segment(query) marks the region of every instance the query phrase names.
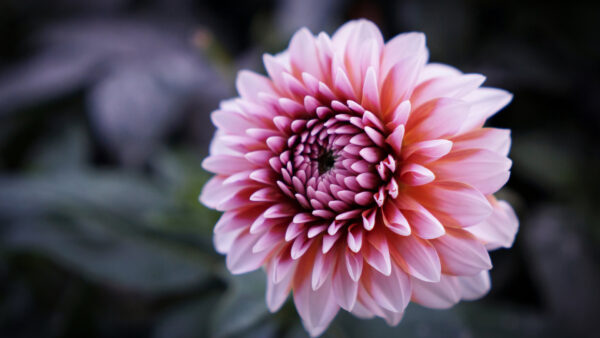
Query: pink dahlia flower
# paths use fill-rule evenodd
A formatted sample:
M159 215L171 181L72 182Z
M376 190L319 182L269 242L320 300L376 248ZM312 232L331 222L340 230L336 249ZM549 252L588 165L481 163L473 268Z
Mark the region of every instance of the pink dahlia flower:
M492 267L487 250L511 246L519 223L510 205L492 196L508 181L511 162L507 157L511 141L509 130L483 127L485 120L511 101L511 94L499 89L480 87L485 78L478 74L464 74L451 66L429 63L424 34L404 33L385 43L378 28L370 21L360 20L347 23L331 37L324 33L315 36L303 28L294 35L286 52L263 56L268 77L242 70L237 79L238 98L226 101L211 116L217 130L203 168L216 174L203 188L201 202L224 213L214 228L214 243L218 251L227 255L226 263L231 273L238 274L264 267L268 276L266 300L270 311L278 310L292 290L294 302L306 329L314 336L322 334L341 307L360 317L382 317L391 325L398 324L409 301L433 308L448 308L462 299L475 299L485 294L490 286L488 270Z

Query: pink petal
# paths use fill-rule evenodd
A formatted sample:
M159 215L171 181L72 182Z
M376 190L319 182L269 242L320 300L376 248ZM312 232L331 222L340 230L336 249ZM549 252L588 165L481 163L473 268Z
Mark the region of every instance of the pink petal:
M457 182L437 182L417 187L412 187L412 193L415 198L438 218L442 216L449 217L460 225L464 227L477 224L486 219L492 212L492 208L489 202L481 192L469 185Z
M364 111L362 119L362 121L364 125L368 125L375 128L379 130L384 130L384 126L382 121L380 120L378 116L369 111Z
M475 300L480 298L484 296L489 290L491 285L489 273L488 271L482 271L478 274L473 276L459 276L457 277L463 299L468 300Z
M280 227L274 227L265 233L261 235L257 242L253 245L252 252L257 253L265 250L272 249L276 247L283 241L285 232L284 228Z
M368 309L359 301L357 301L351 313L355 316L362 319L370 319L374 317L374 314Z
M322 104L317 100L317 99L312 96L308 95L304 97L304 107L308 113L315 113L317 108ZM302 120L297 120L294 122L299 121L304 121Z
M338 232L337 234L331 235L327 234L323 236L322 249L322 251L324 254L330 251L340 237L340 233Z
M469 115L469 106L464 101L447 98L439 98L428 102L415 109L412 114L407 124L407 131L406 136L407 140L431 140L441 138L447 138L456 135L461 129L463 124Z
M347 41L345 52L345 57L349 64L348 70L351 70L350 79L357 88L361 88L364 77L368 67L377 65L379 61L379 55L384 45L383 38L378 28L372 22L360 19L356 21L354 28ZM369 55L371 53L377 53L376 57ZM366 44L370 48L365 48ZM375 43L368 42L373 40Z
M386 77L382 77L383 83L381 84L382 92L381 98L382 106L382 111L386 113L392 111L401 102L409 98L412 93L420 72L424 64L425 58L427 57L424 53L404 58L399 61L391 68Z
M291 99L285 98L279 98L278 100L279 106L283 109L281 110L289 116L290 116L294 118L298 118L305 114L304 105L297 102Z
M402 167L400 174L400 180L405 184L410 186L414 186L423 185L432 182L436 177L434 173L430 170L423 166L415 163L408 163Z
M392 68L395 65L400 61L408 57L412 57L416 55L425 55L426 57L427 51L425 45L425 35L422 33L414 32L412 33L406 33L398 35L386 43L385 46L382 57L381 68L381 74L386 75Z
M389 311L385 309L383 309L384 314L384 319L389 326L395 326L399 324L399 323L402 319L404 315L404 312L399 312Z
M257 253L253 253L252 249L256 242L259 236L247 233L243 233L235 239L226 257L226 264L228 269L233 274L241 274L255 270L264 264L265 260L273 250L265 250Z
M434 78L441 77L456 77L464 74L459 70L454 67L445 64L437 63L428 63L424 68L420 75L419 83L422 83Z
M286 145L286 139L280 136L272 136L268 138L267 137L266 143L272 151L276 154L280 153L285 149Z
M287 203L278 203L268 208L264 213L264 217L267 218L278 218L289 217L293 216L296 212L296 208L293 206Z
M318 79L312 75L306 72L302 72L302 79L305 85L305 88L309 91L310 95L311 95L316 97L319 93L319 89L320 83L319 79ZM317 109L317 114L321 119L321 116Z
M273 152L269 150L255 150L257 151L252 151L245 154L244 157L246 158L247 162L260 166L265 166L268 162L270 158L274 156ZM235 163L230 163L229 166L234 166L237 164Z
M397 206L391 202L387 202L382 209L382 215L383 221L387 228L393 232L401 236L407 236L411 234L411 229L407 220L400 210L398 210Z
M327 225L323 224L323 225L316 226L314 225L310 227L307 233L308 238L313 238L324 232L327 228Z
M276 255L272 260L274 261L273 266L273 272L270 276L272 280L275 284L279 284L289 276L295 274L295 268L297 265L297 260L293 260L290 255L291 243L283 247Z
M392 257L398 262L402 262L401 266L405 269L405 271L414 277L427 282L439 282L441 275L441 265L439 257L434 247L428 241L415 236L407 236L405 237L398 237L394 238L393 243Z
M290 71L289 70L286 65L278 58L268 54L263 54L263 62L269 76L275 84L277 88L281 89L282 88L286 88L286 84L283 78L283 74Z
M276 264L275 260L271 260L267 268L267 280L266 301L269 311L274 312L278 311L284 303L291 289L293 273L289 273L281 280L277 283L274 282L275 279L273 275L275 271L274 265Z
M363 88L361 105L367 109L374 112L380 111L380 102L379 91L377 81L377 76L373 67L369 67L367 71L365 76Z
M238 74L236 82L236 88L238 92L244 98L253 101L258 102L258 93L264 92L267 93L275 94L272 83L268 78L262 75L246 70L241 70Z
M213 243L216 251L222 254L225 254L229 252L235 240L241 233L245 231L243 228L239 228L232 231L213 233Z
M467 75L437 77L420 84L415 90L411 98L411 102L417 107L430 100L441 97L460 98L476 89L485 81L485 77L479 74L465 74Z
M373 209L366 210L361 213L363 222L363 227L368 231L372 230L374 228L377 211L377 208L371 208Z
M414 278L411 279L412 285L412 300L417 303L424 306L436 309L446 309L451 307L460 301L461 295L461 288L457 277L445 275L442 275L439 282L427 282Z
M486 249L491 250L501 247L510 248L512 245L519 227L519 221L512 207L506 201L497 201L492 197L488 197L494 209L491 215L484 221L474 226L469 227L465 229L485 243Z
M352 310L356 302L359 283L351 278L345 264L339 259L342 257L338 257L338 262L332 277L332 286L336 301L339 306L348 311Z
M306 233L303 233L298 236L295 239L292 246L290 253L291 257L295 260L298 259L304 255L313 243L315 239L309 239L306 235Z
M469 116L464 125L462 126L461 131L466 131L483 126L485 121L509 103L512 99L513 95L504 90L493 88L479 88L479 89L462 98L469 103L471 107Z
M320 335L328 326L339 310L339 306L337 305L332 287L331 279L327 279L320 288L316 290L312 290L311 286L310 279L298 272L303 269L297 269L293 284L293 296L295 305L298 312L302 319L302 322L307 331L314 337Z
M352 137L349 141L352 144L360 146L367 146L372 145L372 141L371 140L366 134L361 133Z
M222 197L218 194L221 190L223 184L224 178L219 176L214 176L205 183L202 190L201 194L199 198L202 203L207 206L214 209L218 204L221 201Z
M248 208L247 207L228 211L222 214L216 224L214 228L214 233L220 233L232 231L239 229L248 229L250 224L261 215L262 211L264 211L264 208L256 208L252 207Z
M404 271L394 264L389 275L384 275L373 269L369 269L365 271L365 287L369 293L377 303L381 307L390 311L397 312L403 312L410 300L411 296L411 284L410 277Z
M439 180L445 180L462 182L470 185L474 187L484 194L491 194L497 192L508 180L510 174L509 170L513 162L503 155L484 149L466 149L468 150L453 151L435 164L432 168L435 172Z
M224 185L237 184L249 184L248 180L250 175L252 171L243 171L232 175L226 178L223 182Z
M453 144L452 141L441 139L430 140L413 143L407 146L402 153L402 158L421 163L426 163L434 161L448 154L452 148Z
M348 247L350 250L356 253L359 252L362 246L363 238L363 231L362 227L358 226L358 224L352 224L348 229L347 241Z
M357 310L361 312L361 315L367 318L371 317L374 315L381 317L385 317L385 313L383 308L373 298L367 290L366 287L366 283L360 283L358 293L358 299L355 305L355 309L353 309L353 313Z
M483 244L472 235L466 231L458 229L446 229L446 235L440 237L430 241L436 249L442 263L442 271L444 274L457 275L474 275L483 270L488 270L492 267L489 255Z
M287 222L281 219L269 219L265 218L264 213L260 215L251 223L249 231L253 234L259 234L264 232L268 230L274 226L284 226Z
M251 203L250 199L249 199L251 195L256 188L251 186L245 185L233 185L232 189L222 189L228 193L228 194L224 196L216 207L217 210L222 211L226 211L246 206Z
M386 120L387 121L386 127L390 130L394 130L400 126L405 125L409 117L411 110L411 103L408 99L398 104L391 113L386 115Z
M246 158L238 156L216 154L208 157L202 162L202 167L206 170L218 174L227 175L231 175L241 171L253 169L252 165Z
M364 206L370 204L373 199L373 192L364 191L354 195L354 201L358 204Z
M272 187L267 187L255 191L250 197L250 200L256 202L276 202L280 200L281 200L282 196L280 192L276 189Z
M305 97L309 93L302 82L295 77L289 73L284 72L282 75L286 90L291 93L294 98L299 100Z
M401 156L402 154L402 144L405 132L404 125L399 125L399 126L395 128L395 130L391 133L389 135L386 139L386 143L390 145L394 151L395 156Z
M383 147L385 142L383 135L378 131L370 126L367 126L364 128L365 132L372 141L380 147Z
M347 270L349 275L353 280L358 282L362 273L363 265L363 258L362 254L356 254L349 250L345 250L344 253L346 265Z
M334 87L341 92L343 98L355 100L357 96L351 83L345 71L340 67L338 67L335 73L334 80Z
M481 128L459 136L453 139L454 144L453 146L453 150L474 149L486 149L497 153L504 156L507 156L511 145L510 130L506 129L490 128Z
M363 188L366 189L371 189L375 188L378 184L380 180L379 180L378 176L370 172L366 172L356 176L357 183Z
M362 158L371 163L374 163L379 162L382 156L382 152L380 148L372 147L368 147L360 150L359 153Z
M445 229L438 219L434 216L423 206L408 196L404 196L400 195L398 198L397 203L399 207L403 212L409 223L412 231L418 236L424 239L430 239L439 237L445 234Z
M320 288L326 280L330 278L332 268L336 262L334 261L338 256L334 253L329 253L325 254L320 250L315 250L315 257L314 264L312 269L311 278L311 286L314 291Z
M363 256L366 262L375 269L388 277L391 273L392 267L388 243L384 235L375 229L367 233L367 243L363 243Z
M254 123L248 121L239 111L235 111L223 109L214 111L211 115L211 120L214 125L220 130L230 133L236 134L240 134L244 133L247 129L257 127ZM237 110L241 109L231 102L230 107L235 105Z
M331 62L333 55L333 49L331 40L327 34L323 32L320 32L317 37L317 41L316 42L317 46L317 50L318 56L322 71L326 73L331 69Z

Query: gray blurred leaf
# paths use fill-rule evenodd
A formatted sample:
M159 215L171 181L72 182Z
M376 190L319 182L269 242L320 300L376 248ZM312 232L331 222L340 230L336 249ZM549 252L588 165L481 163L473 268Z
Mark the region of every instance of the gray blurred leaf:
M30 177L0 176L0 213L6 217L16 218L36 214L40 214L54 210L93 210L106 216L116 216L140 221L151 216L152 211L170 206L172 202L155 187L137 176L119 173L93 172L59 172L45 176Z
M231 276L231 283L225 295L219 303L215 311L213 319L213 328L212 332L214 337L228 337L252 326L265 316L268 312L265 301L265 275L263 271L259 270L251 273L237 276Z
M177 101L159 82L154 75L144 70L135 69L124 69L114 74L98 84L92 92L89 101L92 124L101 142L117 155L122 162L129 165L142 163L145 159L156 146L157 141L162 138L179 118L181 111L175 107Z
M325 335L325 337L337 337L341 336L352 337L444 337L462 337L465 332L468 332L468 328L462 323L458 313L454 310L441 311L428 309L411 303L406 310L404 317L398 326L394 327L388 326L385 321L379 318L367 320L361 319L357 319L352 315L341 311L338 316Z
M36 40L38 54L0 74L0 115L16 111L89 87L92 91L88 98L92 124L102 144L126 164L137 165L142 163L158 142L177 124L181 124L185 113L197 110L206 115L228 91L221 77L201 54L191 45L189 28L177 21L158 21L135 19L80 19L54 23L44 27ZM204 123L199 132L210 132L210 124Z
M93 55L76 53L75 51L53 49L41 53L37 56L9 70L0 73L0 116L24 107L29 107L37 103L71 93L88 81L93 74L92 70L98 60Z
M45 255L69 269L76 271L92 281L141 292L165 292L189 288L202 282L207 276L209 265L198 259L198 256L189 256L140 237L129 236L99 223L96 219L83 217L71 222L63 219L25 219L10 225L4 232L2 240L4 247L10 250L31 251Z
M285 41L296 31L302 27L306 27L316 34L335 26L341 18L341 10L343 2L339 0L285 0L279 2L276 14L276 25L279 38Z
M228 336L230 338L274 338L279 337L277 333L278 325L274 321L270 320L263 320L258 324L232 335Z
M208 336L209 332L210 318L214 306L217 299L216 294L207 296L187 302L168 311L157 323L153 336L155 338L191 338Z
M577 179L577 173L580 169L577 158L578 154L565 147L561 142L557 142L556 137L543 133L532 133L528 135L522 135L515 139L514 145L511 151L511 156L514 162L513 168L514 172L524 176L541 186L553 190L557 190L572 186L573 181Z
M91 146L90 140L83 127L78 124L73 125L66 125L59 135L51 135L38 144L33 150L29 161L34 170L54 172L78 170L85 166L88 158Z
M582 221L573 210L560 205L545 205L532 213L531 217L526 221L523 227L523 240L528 264L533 273L533 277L539 286L539 290L550 309L554 323L568 331L576 330L572 334L579 337L592 337L595 331L597 314L595 310L600 302L600 295L597 291L597 287L600 283L600 274L596 265L590 257L590 248L585 245L588 234Z
M432 338L455 337L546 337L549 332L545 317L526 309L510 308L486 305L475 302L464 302L446 310L429 309L412 303L407 307L404 317L398 326L390 327L381 319L359 320L347 313L341 312L324 336L332 337L411 337ZM292 337L300 337L297 333Z
M558 336L556 331L554 331L552 322L548 320L547 314L539 312L535 312L527 308L521 308L515 305L504 306L497 304L490 305L483 302L473 302L465 304L459 308L462 318L472 333L472 337L485 337L494 338L513 337L517 338L552 337Z

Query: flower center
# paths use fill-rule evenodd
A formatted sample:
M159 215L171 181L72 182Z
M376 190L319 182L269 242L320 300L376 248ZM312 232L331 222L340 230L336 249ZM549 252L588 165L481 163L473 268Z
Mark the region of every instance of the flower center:
M382 207L387 198L395 198L398 194L398 185L394 177L397 165L396 161L385 141L385 130L383 122L373 114L365 110L358 104L350 101L346 104L334 100L328 105L321 105L293 118L282 116L274 119L274 123L285 135L285 139L275 135L266 142L274 149L279 149L279 155L270 159L269 164L279 174L276 183L280 191L297 205L291 208L299 207L302 211L295 216L293 222L312 229L309 236L315 236L326 229L329 235L333 236L341 229L348 229L353 225L363 224L366 230L371 230L375 220L377 209Z
M334 167L337 156L335 156L332 150L325 150L318 158L317 160L318 164L319 174L322 175L328 172Z

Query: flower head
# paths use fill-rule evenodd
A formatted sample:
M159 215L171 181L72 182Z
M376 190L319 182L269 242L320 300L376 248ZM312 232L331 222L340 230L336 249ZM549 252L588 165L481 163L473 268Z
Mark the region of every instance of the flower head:
M450 66L429 63L424 34L404 33L385 43L378 28L367 20L347 22L331 37L324 33L315 36L303 28L294 35L287 50L275 56L264 55L268 77L244 70L238 74L237 87L240 97L223 102L211 118L218 129L203 167L216 174L203 188L201 202L224 213L213 230L216 250L227 255L227 266L233 274L248 272L264 266L267 274L267 303L270 310L277 311L292 290L294 302L306 329L314 336L323 332L341 307L360 317L382 317L392 326L399 322L410 300L431 308L448 308L462 299L475 299L486 293L490 285L488 271L492 266L487 250L511 246L519 224L511 206L493 196L508 180L511 162L507 157L510 145L510 131L483 127L485 121L510 101L512 96L503 90L481 87L485 77L478 74L464 74Z

